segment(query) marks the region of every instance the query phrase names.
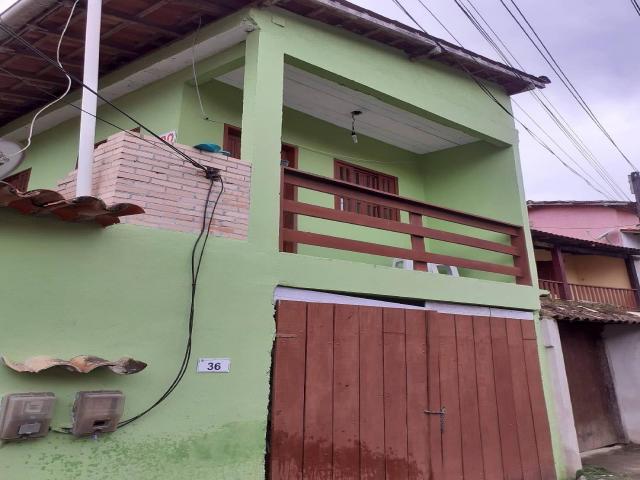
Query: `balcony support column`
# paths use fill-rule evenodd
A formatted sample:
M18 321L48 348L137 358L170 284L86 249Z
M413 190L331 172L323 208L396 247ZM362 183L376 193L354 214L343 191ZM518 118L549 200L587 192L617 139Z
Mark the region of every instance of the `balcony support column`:
M636 257L630 256L625 257L625 262L631 286L634 290L635 304L636 302L636 308L640 307L640 282L638 278L638 273L636 265Z
M561 298L567 300L573 300L570 287L567 278L562 249L558 246L554 246L551 251L552 257L552 262L555 280L561 282L560 291Z
M283 102L284 66L284 52L281 36L278 31L267 24L262 28L257 29L250 33L246 41L246 47L243 100L241 157L252 163L252 175L254 179L251 189L252 214L249 223L249 240L262 239L258 243L266 246L268 250L278 250L279 240L279 224L272 219L278 218L280 209L280 168Z

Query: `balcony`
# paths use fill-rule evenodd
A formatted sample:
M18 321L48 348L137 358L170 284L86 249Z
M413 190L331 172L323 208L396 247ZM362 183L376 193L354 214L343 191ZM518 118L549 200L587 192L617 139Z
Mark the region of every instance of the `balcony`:
M567 283L566 286L562 282L540 279L539 282L539 287L550 292L551 298L555 299L574 300L610 304L631 310L638 310L637 293L636 289L617 288L605 287Z
M518 284L532 285L525 244L524 227L458 211L389 193L290 168L282 168L281 203L280 250L284 252L297 252L299 244L397 259L410 260L414 270L427 271L428 264L444 265L471 271L489 273ZM315 230L321 229L322 233L300 230L298 217L309 217L325 221L317 224ZM392 233L403 238L394 245L381 243L382 236L371 235L371 231ZM361 229L350 231L352 238L345 234L346 230L337 226L341 224ZM347 203L359 205L354 211L348 211L342 206ZM298 196L316 200L315 204L299 201ZM318 202L318 193L324 194L324 202ZM309 194L301 191L313 191L314 195Z

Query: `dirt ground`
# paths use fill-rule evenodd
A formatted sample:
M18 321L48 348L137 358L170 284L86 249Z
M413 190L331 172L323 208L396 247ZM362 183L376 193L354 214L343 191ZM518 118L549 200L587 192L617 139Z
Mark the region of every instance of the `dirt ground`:
M618 446L587 453L582 455L583 469L583 474L587 480L640 480L640 445L631 445Z

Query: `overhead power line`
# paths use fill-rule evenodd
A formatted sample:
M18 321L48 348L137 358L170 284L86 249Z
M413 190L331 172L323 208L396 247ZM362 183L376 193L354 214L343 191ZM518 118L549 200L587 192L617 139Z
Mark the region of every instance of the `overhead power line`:
M613 178L597 159L579 136L544 93L533 90L529 92L564 135L569 140L607 186L601 188L612 190L614 196L628 197L627 193L619 187ZM514 67L514 63L522 70L526 70L505 43L481 13L475 6L471 0L466 0L470 8L460 2L465 0L453 0L458 7L507 65ZM580 170L595 183L599 183L585 170L583 166L569 155L538 123L534 121L536 125L567 157ZM513 98L513 103L519 108L533 121L531 115ZM431 15L440 23L432 12L428 10ZM489 31L488 33L481 23L485 25Z
M41 51L41 50L24 39L19 35L10 27L0 20L0 29L48 63L88 91L107 104L131 121L147 132L195 167L203 171L207 176L209 173L208 168L193 159L187 154L168 142L141 122L106 98L95 90L88 86L81 80L77 77L71 74L54 60Z
M637 14L640 15L640 5L637 0L630 0Z
M580 93L551 53L532 25L514 0L509 0L517 12L524 21L530 30L530 34L514 13L505 2L505 0L499 0L500 2L525 35L538 51L546 62L556 74L564 85L574 98L579 105L619 153L630 167L637 171L638 169L621 149L603 125ZM538 42L538 43L532 38L531 33Z
M568 164L560 157L530 129L521 121L516 118L511 111L500 102L487 87L478 80L468 69L463 63L455 62L469 77L503 112L511 117L515 121L538 143L553 156L560 161L562 165L585 182L593 190L606 197L606 194L595 186L583 175ZM428 35L426 30L405 7L399 0L392 0L393 3L400 8L407 17L421 30ZM446 49L438 40L433 38L437 45L444 50Z
M124 131L125 133L135 137L163 151L168 154L180 159L183 160L182 156L176 154L175 151L164 148L162 143L150 140L141 135L134 135L129 129L129 127L125 127L114 122L107 120L99 115L91 113L72 102L69 101L64 98L60 100L60 101L68 106L85 113L95 118L101 122L114 128L119 131ZM28 86L36 89L42 93L53 98L58 98L58 96L50 91L30 81L30 80L0 66L0 71L23 83Z

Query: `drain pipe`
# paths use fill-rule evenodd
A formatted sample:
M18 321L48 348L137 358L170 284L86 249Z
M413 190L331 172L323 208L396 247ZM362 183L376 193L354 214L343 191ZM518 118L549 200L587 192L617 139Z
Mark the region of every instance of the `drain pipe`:
M82 97L77 176L76 187L76 197L92 195L92 176L94 156L95 133L97 104L97 96L87 89L83 88ZM85 44L83 78L83 83L94 91L98 92L99 59L102 0L87 0L87 7L85 33Z

